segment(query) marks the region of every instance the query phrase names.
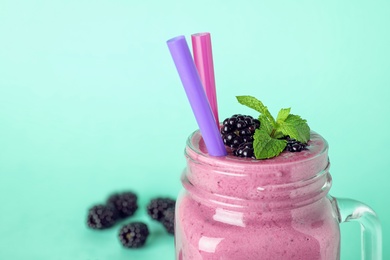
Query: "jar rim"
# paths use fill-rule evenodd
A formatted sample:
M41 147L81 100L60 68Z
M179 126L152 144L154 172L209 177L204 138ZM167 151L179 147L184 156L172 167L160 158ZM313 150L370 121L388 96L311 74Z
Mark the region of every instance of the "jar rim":
M308 143L308 150L306 151L292 153L284 151L277 157L262 160L232 156L231 152L226 156L217 157L209 155L200 132L199 130L196 130L187 137L185 153L187 158L194 160L200 163L210 164L212 163L214 167L229 167L234 168L247 167L252 164L256 167L266 166L268 167L273 165L278 166L283 166L300 163L307 163L311 161L315 161L327 154L329 148L328 143L321 135L313 131L310 132L310 139Z

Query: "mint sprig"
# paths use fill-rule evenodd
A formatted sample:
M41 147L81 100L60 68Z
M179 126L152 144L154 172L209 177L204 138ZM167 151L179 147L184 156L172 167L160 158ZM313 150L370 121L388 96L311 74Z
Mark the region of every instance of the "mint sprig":
M277 125L278 129L281 132L286 136L290 136L290 138L295 139L300 142L303 143L307 143L310 137L310 129L306 121L299 116L297 115L290 114L283 122Z
M236 97L238 101L238 102L251 108L257 111L266 116L266 118L272 122L272 124L275 124L275 120L270 113L267 107L259 100L251 96L238 96Z
M287 144L287 140L281 139L287 136L302 143L307 143L310 138L310 129L306 121L299 116L290 113L291 108L282 108L279 112L276 119L272 116L267 107L259 100L251 96L236 96L237 99L240 104L247 106L261 113L258 118L260 122L260 128L255 130L253 146L256 159L265 159L277 156L284 150Z
M274 157L280 154L285 148L287 144L286 140L277 139L273 138L269 135L265 129L259 129L255 130L254 136L254 140L253 145L255 157L258 159L266 159Z

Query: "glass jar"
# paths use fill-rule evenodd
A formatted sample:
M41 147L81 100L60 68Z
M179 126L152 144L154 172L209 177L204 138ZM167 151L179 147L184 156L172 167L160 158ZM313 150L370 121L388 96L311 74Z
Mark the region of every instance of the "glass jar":
M307 150L298 153L284 152L277 157L265 160L256 160L231 156L213 157L208 155L200 132L196 131L188 139L185 151L187 166L182 175L183 190L179 195L176 205L175 239L176 259L182 260L199 259L249 260L286 259L314 260L318 259L331 260L340 259L340 235L339 222L356 220L361 223L363 239L362 254L363 259L381 260L381 226L375 214L368 206L356 201L347 199L336 199L328 194L332 181L329 172L328 147L327 142L319 135L312 131Z

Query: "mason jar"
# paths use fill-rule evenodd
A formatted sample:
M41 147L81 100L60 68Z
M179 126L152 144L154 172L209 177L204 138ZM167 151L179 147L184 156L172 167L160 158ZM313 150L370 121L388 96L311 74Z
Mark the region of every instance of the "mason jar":
M337 199L329 195L332 179L329 171L328 144L319 134L312 132L307 148L301 152L284 152L280 155L271 159L259 160L231 156L215 157L208 155L200 132L196 131L188 138L185 150L187 164L181 178L183 188L177 199L175 221L175 237L176 259L182 260L199 259L248 260L274 260L283 259L318 260L340 260L340 231L339 224L346 221L358 221L362 227L362 259L380 260L382 252L381 229L380 223L374 211L362 203L349 199Z

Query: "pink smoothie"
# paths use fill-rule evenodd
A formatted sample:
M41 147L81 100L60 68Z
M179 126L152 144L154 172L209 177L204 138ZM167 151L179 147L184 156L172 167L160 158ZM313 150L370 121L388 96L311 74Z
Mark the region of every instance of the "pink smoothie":
M182 176L184 190L177 200L175 235L177 258L185 260L193 259L270 260L284 259L317 260L315 259L334 260L339 259L340 237L338 222L331 200L327 196L331 183L326 141L318 134L312 133L307 150L297 153L284 152L276 158L264 160L257 160L240 158L229 155L225 157L212 157L208 155L199 132L195 132L189 139L186 149L187 167Z

